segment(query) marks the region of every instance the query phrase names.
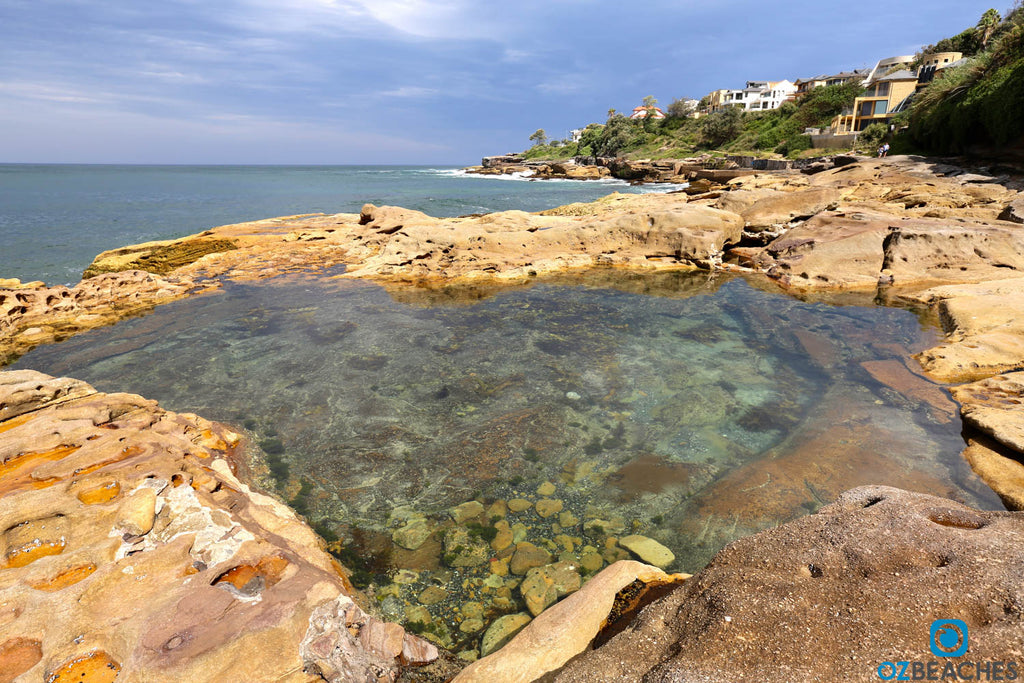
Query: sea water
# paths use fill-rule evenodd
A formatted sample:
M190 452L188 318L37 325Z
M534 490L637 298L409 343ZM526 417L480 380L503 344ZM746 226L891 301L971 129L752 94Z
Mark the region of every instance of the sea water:
M441 217L514 209L537 211L576 201L591 201L614 191L629 192L667 191L675 186L631 186L621 181L531 181L518 175L497 177L468 175L454 168L379 166L152 166L0 164L0 278L18 278L24 281L41 280L49 284L75 284L96 255L103 251L146 241L177 238L226 224L294 214L357 212L364 203L398 205Z

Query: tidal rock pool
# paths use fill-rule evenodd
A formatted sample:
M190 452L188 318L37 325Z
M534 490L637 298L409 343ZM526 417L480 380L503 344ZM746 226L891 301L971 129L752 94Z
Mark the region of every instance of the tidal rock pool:
M613 560L636 555L675 571L696 571L731 540L816 510L845 489L874 482L944 496L987 509L1003 507L958 456L963 445L955 406L940 387L920 377L909 354L932 344L939 334L906 309L808 303L759 289L742 279L685 273L645 275L601 271L569 280L545 280L517 289L386 290L378 285L335 278L286 278L255 284L227 284L224 291L158 308L150 315L38 349L15 365L80 378L105 391L128 391L159 400L166 407L229 423L251 437L254 472L312 522L385 615L472 659L489 624L513 613L482 641L485 653L509 632Z

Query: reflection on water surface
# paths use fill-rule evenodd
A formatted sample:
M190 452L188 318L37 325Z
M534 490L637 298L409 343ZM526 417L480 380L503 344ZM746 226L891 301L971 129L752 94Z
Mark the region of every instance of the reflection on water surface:
M376 596L383 612L456 649L470 646L496 615L523 610L521 577L531 563L563 561L583 575L628 554L615 540L635 533L657 540L676 554L672 569L694 572L729 540L812 511L852 485L881 483L948 496L982 507L1001 507L960 460L959 419L942 390L914 374L906 356L935 338L910 312L895 309L811 304L759 290L742 280L683 273L648 275L596 273L570 285L552 281L494 293L469 289L389 294L377 285L346 281L291 280L228 286L225 292L160 307L151 315L32 352L17 365L82 378L102 390L138 392L174 410L194 412L244 428L267 455L269 486L277 486L327 536L339 537L333 548ZM463 505L454 521L446 510L474 499L481 504Z

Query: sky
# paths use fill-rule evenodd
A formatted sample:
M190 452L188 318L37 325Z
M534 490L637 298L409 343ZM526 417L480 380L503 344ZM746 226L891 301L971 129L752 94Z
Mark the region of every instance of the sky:
M650 94L664 105L679 97L699 98L714 89L742 87L746 80L782 80L871 66L880 58L908 53L973 25L994 0L861 0L855 4L821 0L291 0L0 0L0 163L331 164L472 164L482 156L525 149L538 127L557 139L590 122L603 122L610 108L628 112Z

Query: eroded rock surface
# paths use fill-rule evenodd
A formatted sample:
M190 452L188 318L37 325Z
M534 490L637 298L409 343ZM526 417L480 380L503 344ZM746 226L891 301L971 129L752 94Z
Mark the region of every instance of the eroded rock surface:
M820 680L878 681L877 667L884 661L935 661L928 648L929 627L934 619L961 619L969 626L969 654L951 661L1020 661L1024 656L1024 592L1018 579L1024 570L1024 515L1010 512L980 512L944 499L874 485L850 491L817 513L742 540L725 547L704 570L640 612L629 628L548 676L552 681L711 681Z
M197 416L164 411L154 402L129 394L100 394L84 383L23 370L0 373L0 616L0 670L6 680L98 680L97 671L120 680L245 681L396 680L405 665L424 664L438 657L434 646L364 613L351 599L351 589L340 566L322 550L315 533L285 505L244 485L232 470L241 436Z

